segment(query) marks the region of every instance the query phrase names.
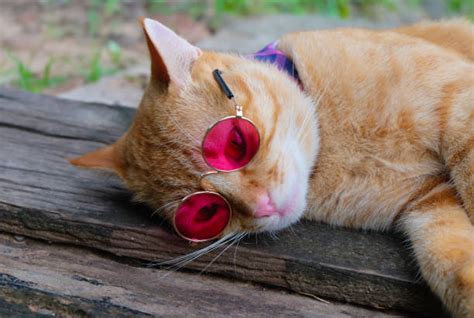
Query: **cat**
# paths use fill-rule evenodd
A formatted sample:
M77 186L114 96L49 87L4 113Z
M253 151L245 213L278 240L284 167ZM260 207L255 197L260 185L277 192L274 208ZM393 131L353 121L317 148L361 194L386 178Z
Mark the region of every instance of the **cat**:
M279 39L276 46L295 64L302 85L273 65L226 53L205 52L190 44L156 20L144 19L142 23L151 57L151 77L131 127L116 143L70 161L75 166L113 170L137 196L171 222L180 199L195 191L212 190L224 195L235 211L228 227L223 234L280 230L302 218L353 228L378 230L395 229L405 233L411 243L423 277L455 317L474 317L474 26L462 20L423 23L391 30L339 29L290 33ZM233 115L233 105L226 99L211 74L219 68L246 114L257 126L261 137L261 146L252 163L240 171L210 175L201 182L200 174L209 170L201 156L201 142L207 127L225 116Z

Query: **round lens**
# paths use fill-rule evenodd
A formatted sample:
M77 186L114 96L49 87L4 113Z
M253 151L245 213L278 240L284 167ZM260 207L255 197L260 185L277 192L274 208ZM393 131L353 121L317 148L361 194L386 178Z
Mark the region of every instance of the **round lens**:
M213 239L223 232L230 220L231 216L231 210L227 201L220 194L209 192L197 192L185 198L178 208L175 216L174 225L177 232L184 238L191 241L204 241Z
M245 118L231 117L222 120L218 122L208 130L203 142L203 156L206 162L213 168L220 171L231 171L239 169L245 166L251 161L258 151L260 142L258 131L254 124Z

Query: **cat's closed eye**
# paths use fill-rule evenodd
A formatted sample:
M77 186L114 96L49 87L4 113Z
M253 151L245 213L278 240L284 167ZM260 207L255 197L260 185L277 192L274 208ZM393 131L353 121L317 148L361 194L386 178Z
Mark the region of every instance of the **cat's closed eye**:
M246 151L246 142L239 127L234 127L230 132L227 138L224 151L226 156L227 157L237 162L243 159L245 155Z

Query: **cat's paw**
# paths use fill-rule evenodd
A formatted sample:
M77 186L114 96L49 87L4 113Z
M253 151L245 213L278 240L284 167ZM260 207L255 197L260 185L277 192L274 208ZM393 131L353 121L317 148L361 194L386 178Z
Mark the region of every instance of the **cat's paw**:
M456 286L459 290L460 298L455 310L454 313L456 317L470 318L474 318L474 258L459 270L456 276Z

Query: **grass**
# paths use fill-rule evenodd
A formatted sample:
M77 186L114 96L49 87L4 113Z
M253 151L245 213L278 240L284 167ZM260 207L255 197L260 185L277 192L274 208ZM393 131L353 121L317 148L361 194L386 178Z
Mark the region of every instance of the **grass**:
M301 14L315 13L323 15L344 18L348 18L357 13L364 15L369 15L373 8L378 6L391 11L397 11L400 6L404 5L415 8L422 6L422 0L214 0L214 11L217 17L224 14L241 15L271 14L278 13ZM209 8L208 2L204 0L178 0L174 1L152 0L146 0L145 2L148 9L152 13L169 14L180 12L184 12L196 18L202 17ZM464 15L474 20L474 0L444 0L446 6L451 14L460 15Z
M100 25L102 24L104 19L110 19L114 15L119 13L122 8L122 0L89 0L90 7L87 11L87 18L89 35L93 37L97 36L100 29Z
M308 13L317 13L328 16L332 16L346 18L351 15L351 1L347 0L297 0L275 1L260 1L240 0L236 1L224 0L218 0L215 2L217 15L227 13L227 14L250 15L260 14L279 13L301 14Z
M120 46L114 41L109 41L106 47L106 51L110 56L113 66L107 68L102 61L102 51L100 50L94 53L89 64L89 67L86 72L83 76L87 83L95 82L99 80L104 76L108 75L112 75L119 71L120 69L124 67L122 60L122 55Z
M283 13L296 14L317 14L345 19L357 14L368 15L376 7L381 7L390 11L397 12L401 4L416 8L422 7L422 0L215 0L211 2L204 0L144 0L145 10L150 14L161 14L168 15L178 13L185 13L196 19L209 18L209 12L213 12L211 20L206 22L211 25L217 25L213 19L225 15L235 15L246 16L250 15ZM86 0L87 34L98 43L107 43L102 49L91 49L91 54L86 68L78 66L77 74L87 83L98 81L104 76L113 74L126 66L123 60L122 49L117 42L101 38L100 31L101 26L108 23L118 23L123 15L126 0ZM40 71L34 72L30 66L11 53L7 54L13 62L13 68L0 71L0 83L10 82L23 89L33 92L39 92L63 84L70 79L63 76L52 76L53 70L58 64L51 57ZM474 0L444 0L449 13L457 15L464 15L474 21ZM60 26L46 25L46 31L51 38L57 40L63 36L63 30ZM46 0L47 5L53 10L59 5L69 5L72 0ZM104 54L108 55L108 63L104 63Z
M449 0L448 3L448 7L451 12L458 14L462 14L469 18L472 21L474 21L474 1L472 0Z
M13 61L14 68L2 71L0 75L0 84L8 82L24 90L37 93L49 88L58 86L67 82L67 77L63 76L52 76L52 70L56 63L52 57L43 67L41 72L34 72L30 66L12 53L7 52L7 56ZM91 57L87 69L83 70L78 70L78 74L82 74L81 76L86 83L91 83L100 80L103 76L112 75L125 67L120 46L114 41L109 41L104 52L109 55L112 65L111 67L106 67L103 61L102 57L104 50L96 50Z
M61 84L65 82L66 78L59 76L51 76L51 70L55 61L51 58L50 58L43 68L42 72L38 74L32 71L30 67L29 67L17 57L10 53L7 53L10 58L14 61L15 67L12 73L16 74L13 78L12 83L22 89L32 92L40 92L47 88L53 87Z

